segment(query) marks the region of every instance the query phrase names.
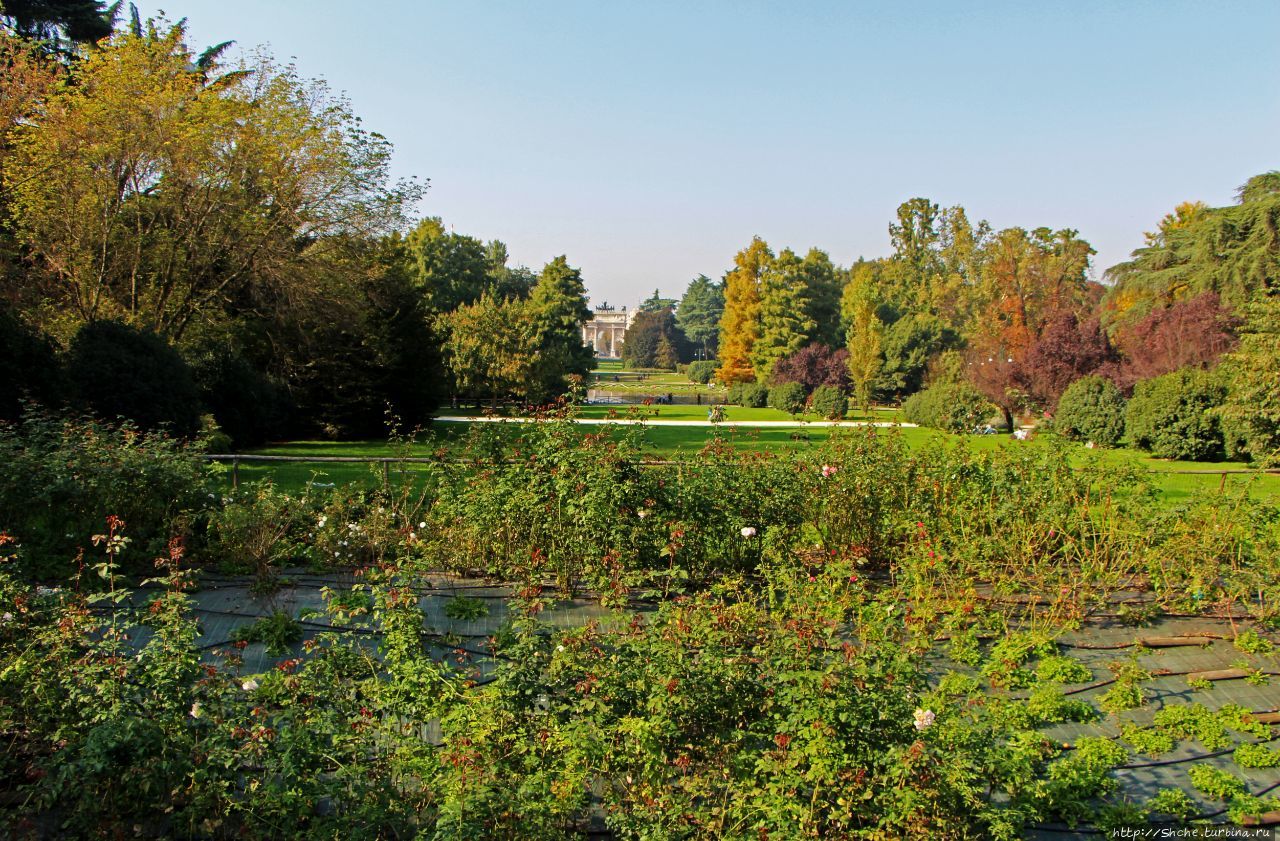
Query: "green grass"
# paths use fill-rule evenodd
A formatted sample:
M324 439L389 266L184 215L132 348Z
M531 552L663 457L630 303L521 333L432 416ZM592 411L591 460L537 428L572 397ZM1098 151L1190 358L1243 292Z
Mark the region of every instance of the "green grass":
M1234 463L1165 461L1131 450L1088 450L1078 447L1079 464L1095 458L1101 465L1135 465L1149 470L1166 504L1177 504L1197 493L1217 493L1220 488L1232 494L1247 488L1251 496L1280 502L1280 476L1264 474L1189 474L1172 472L1183 470L1239 470L1242 466ZM756 428L734 427L731 421L718 427L646 427L643 436L646 455L655 460L699 451L714 434L736 449L755 451L803 451L820 447L833 431L827 427ZM239 467L240 482L269 477L285 490L301 490L310 482L341 484L354 481L380 483L384 469L377 464L308 462L304 463L242 463ZM390 457L404 454L404 449L384 441L331 442L295 441L254 451L264 455ZM441 453L459 455L468 423L437 424L430 436L412 445L409 455L429 458ZM964 436L968 446L980 451L1003 447L1033 447L1050 445L1051 435L1028 442L1015 442L1007 436ZM912 448L958 438L939 431L919 428L901 428L876 434L899 434ZM664 417L681 417L681 410L693 410L695 419L705 419L704 407L663 406ZM393 476L433 469L426 465L392 465L388 468ZM769 409L748 410L730 406L732 413L760 413L756 419L773 419ZM583 433L598 431L598 427L586 426ZM230 469L224 472L229 484Z
M668 405L636 405L596 404L578 407L578 415L583 418L620 418L637 417L645 419L684 420L706 421L709 406L705 405L672 404ZM747 408L736 406L725 406L726 424L731 424L735 421L763 421L808 422L822 420L819 416L811 414L793 416L779 410L770 408ZM889 411L875 411L872 420L892 421L896 415ZM851 412L849 419L865 419L866 415Z

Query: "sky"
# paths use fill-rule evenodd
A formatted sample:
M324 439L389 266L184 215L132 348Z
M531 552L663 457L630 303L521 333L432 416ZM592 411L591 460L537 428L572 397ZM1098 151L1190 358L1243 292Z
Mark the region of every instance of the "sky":
M560 253L581 269L593 302L632 305L655 290L676 298L699 272L718 279L755 234L775 248L824 248L839 264L890 254L888 227L900 202L921 195L995 226L1074 228L1096 248L1095 275L1126 258L1163 215L1184 199L1224 206L1248 177L1280 166L1280 0L1109 2L917 2L535 0L368 0L361 4L320 0L143 0L140 12L187 19L193 47L234 39L239 49L262 46L347 95L366 126L387 136L396 147L394 174L430 183L418 214L441 217L456 232L507 243L513 263L537 268Z

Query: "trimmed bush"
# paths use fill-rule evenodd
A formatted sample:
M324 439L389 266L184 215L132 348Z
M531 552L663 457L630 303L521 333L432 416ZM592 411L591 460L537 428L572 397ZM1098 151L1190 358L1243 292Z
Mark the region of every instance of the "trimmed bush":
M769 406L789 414L798 414L803 411L807 396L804 386L796 382L788 382L773 386L768 392L767 402Z
M766 405L768 397L768 388L758 383L741 383L733 385L729 392L729 402L748 408L761 408Z
M1059 401L1053 424L1054 429L1061 435L1074 440L1091 441L1100 446L1111 447L1117 446L1124 434L1125 424L1125 399L1117 386L1109 380L1094 374L1076 380L1065 389Z
M821 385L815 389L809 399L809 410L814 413L828 420L840 420L846 415L848 405L846 396L839 388L829 385Z
M1125 422L1126 434L1130 444L1161 458L1185 460L1212 460L1224 457L1224 439L1217 410L1226 399L1227 389L1220 376L1214 372L1191 368L1185 368L1137 384L1126 409Z
M110 422L126 419L147 432L162 429L180 437L194 437L201 428L201 401L191 371L178 352L157 334L112 321L98 321L85 324L72 340L67 361L68 376L74 400L78 407Z
M910 422L960 434L971 433L985 422L995 410L991 403L968 382L936 384L911 396L903 403L902 412L904 419Z
M701 360L692 362L688 364L686 373L689 380L696 383L703 384L708 384L714 376L717 368L717 362L710 360Z

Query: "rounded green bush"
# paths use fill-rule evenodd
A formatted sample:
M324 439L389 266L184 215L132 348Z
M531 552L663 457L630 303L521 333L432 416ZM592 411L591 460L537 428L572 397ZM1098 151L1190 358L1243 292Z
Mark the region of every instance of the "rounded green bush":
M71 341L66 368L75 400L80 407L109 422L125 418L144 430L165 430L180 437L193 437L200 431L202 414L200 396L190 368L175 349L162 336L113 321L94 321L83 326Z
M1067 387L1060 399L1054 419L1054 429L1065 437L1075 440L1091 441L1100 446L1115 447L1124 435L1125 421L1125 399L1117 386L1109 380L1093 374L1077 380Z
M1161 458L1185 460L1211 460L1224 456L1224 439L1217 410L1227 397L1226 386L1215 372L1185 368L1137 384L1126 409L1125 418L1126 435L1130 444Z
M717 366L717 362L710 360L700 360L689 363L687 367L686 374L690 381L701 384L707 384L713 379Z
M902 412L904 419L909 422L940 429L954 433L970 433L983 424L994 410L989 401L967 382L952 382L935 384L911 396L903 403Z
M804 410L807 394L802 384L794 382L778 384L768 390L768 396L767 401L769 406L789 414L798 414Z
M764 385L757 383L744 383L740 389L738 403L742 406L748 408L763 408L768 401L769 389Z
M833 420L840 420L846 415L848 405L846 396L839 388L829 385L823 385L817 387L809 398L809 407L810 411L826 419Z

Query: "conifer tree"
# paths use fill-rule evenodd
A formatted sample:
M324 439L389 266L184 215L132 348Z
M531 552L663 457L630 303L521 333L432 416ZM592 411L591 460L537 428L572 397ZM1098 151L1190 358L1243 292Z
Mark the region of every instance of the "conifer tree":
M760 296L759 336L752 348L750 358L757 381L768 381L776 361L794 353L806 345L815 332L816 324L808 313L810 297L804 263L791 249L785 249L767 265L761 275Z
M755 374L752 364L752 351L760 332L761 276L774 257L767 244L757 236L748 247L739 252L735 258L735 268L724 277L725 306L720 325L720 367L717 372L717 378L726 385L755 380Z

